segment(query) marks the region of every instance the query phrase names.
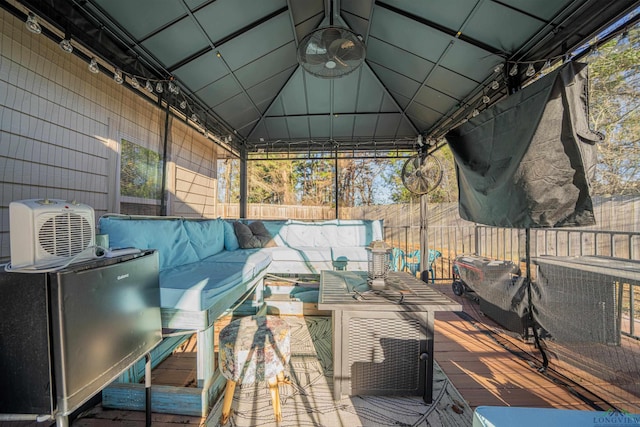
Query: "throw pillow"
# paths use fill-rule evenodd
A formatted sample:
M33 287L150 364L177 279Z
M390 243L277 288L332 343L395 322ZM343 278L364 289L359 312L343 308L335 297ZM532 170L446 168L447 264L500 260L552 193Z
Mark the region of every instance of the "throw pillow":
M244 249L257 248L262 248L262 243L256 236L255 237L250 227L238 221L233 224L235 232L240 248Z
M228 221L224 221L224 248L228 251L233 251L239 249L240 245L239 244L238 239L234 230L234 225Z
M260 241L262 245L261 247L273 247L277 246L273 240L272 236L265 226L263 222L259 221L255 221L248 225L255 237Z

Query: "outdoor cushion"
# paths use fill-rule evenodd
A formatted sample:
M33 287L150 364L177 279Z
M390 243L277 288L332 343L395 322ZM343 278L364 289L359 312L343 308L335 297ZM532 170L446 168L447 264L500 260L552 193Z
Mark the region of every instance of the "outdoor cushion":
M216 220L184 220L183 224L191 244L199 259L201 260L220 252L224 249L224 221L218 219Z
M223 221L224 233L224 248L228 251L234 251L240 248L233 224L227 221Z
M198 255L191 245L187 234L180 220L152 220L120 219L113 217L102 217L99 222L101 234L109 234L110 247L115 248L131 247L141 249L156 249L159 254L159 266L160 270L175 266L199 261Z

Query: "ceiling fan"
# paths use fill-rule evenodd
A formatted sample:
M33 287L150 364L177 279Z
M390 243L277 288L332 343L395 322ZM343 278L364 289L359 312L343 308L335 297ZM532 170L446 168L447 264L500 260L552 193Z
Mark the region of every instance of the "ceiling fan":
M322 78L336 78L344 76L354 71L365 61L366 49L362 37L344 26L337 26L333 24L334 4L332 0L329 9L329 25L320 27L303 37L297 48L297 59L303 69L315 76Z

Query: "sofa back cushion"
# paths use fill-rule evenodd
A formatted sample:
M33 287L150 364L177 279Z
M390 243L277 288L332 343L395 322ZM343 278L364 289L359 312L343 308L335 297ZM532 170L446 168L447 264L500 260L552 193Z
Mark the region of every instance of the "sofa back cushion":
M224 248L228 251L234 251L240 248L239 244L238 239L235 232L233 223L227 221L223 221L224 231Z
M99 221L100 232L109 235L110 246L114 248L133 247L141 249L156 249L159 254L159 266L160 270L184 264L199 261L199 257L191 245L186 231L182 224L182 219L130 219L114 217L101 217Z
M199 259L201 260L221 252L224 248L225 236L224 221L220 219L200 220L194 220L184 219L183 224L191 244Z
M367 246L374 240L383 240L382 220L332 220L315 222L290 220L285 222L275 221L265 221L266 226L274 237L274 241L280 246L299 247L344 247Z

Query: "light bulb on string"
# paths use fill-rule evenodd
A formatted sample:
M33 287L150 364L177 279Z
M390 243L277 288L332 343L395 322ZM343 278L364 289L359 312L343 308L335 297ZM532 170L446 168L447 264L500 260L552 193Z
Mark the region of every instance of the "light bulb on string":
M485 104L488 104L490 102L490 98L489 96L485 94L482 98L482 102Z
M479 115L479 111L478 109L474 109L471 115L473 117L475 117Z
M513 76L517 75L518 71L518 66L515 62L509 71L509 75L513 77Z
M500 85L499 86L499 82L496 80L494 80L491 84L491 89L496 90L498 90Z
M114 78L113 76L114 81L118 84L122 84L124 80L122 76L122 73L120 69L115 69L114 74Z
M180 91L178 87L175 83L171 82L169 82L168 88L170 93L177 95L178 95Z
M545 73L549 71L551 67L551 60L548 59L543 66L541 70L541 73Z
M158 82L156 85L155 90L158 93L162 93L164 89L163 88L162 82Z
M96 59L94 58L93 57L90 61L89 65L88 67L90 72L95 74L99 73L100 70Z
M186 100L182 100L179 105L181 109L186 109L187 105L187 104Z
M527 77L531 77L535 75L535 69L533 65L534 64L529 64L526 70L525 74Z
M134 75L131 79L131 86L136 89L140 87L140 83L139 82L135 76Z
M145 88L148 92L153 93L154 90L151 81L147 81L145 85Z
M33 13L29 12L27 19L25 23L26 28L31 32L36 34L40 34L42 31L42 29L39 23L37 18Z
M73 46L72 46L70 38L64 38L64 39L60 41L59 45L62 50L68 53L72 53L73 51Z

